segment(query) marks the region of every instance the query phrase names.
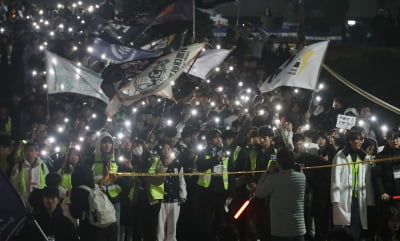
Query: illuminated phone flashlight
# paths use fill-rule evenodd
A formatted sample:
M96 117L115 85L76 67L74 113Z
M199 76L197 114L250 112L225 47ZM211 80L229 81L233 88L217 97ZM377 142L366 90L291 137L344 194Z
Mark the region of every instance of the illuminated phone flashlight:
M121 162L125 161L124 160L124 158L121 154L121 156L119 156L118 160Z
M56 35L55 34L54 31L50 31L49 35L52 36Z
M87 126L85 126L85 130L90 130L90 128L87 124Z
M50 136L52 137L48 137L48 142L51 144L56 142L54 141L56 141L54 137Z
M173 122L171 119L167 119L166 123L167 123L168 126L172 126Z
M282 111L282 107L281 104L277 104L275 107L275 109L279 112L281 109Z
M176 158L176 156L175 152L173 152L170 154L170 158Z
M81 146L77 144L77 146L76 144L74 148L79 151L81 150Z
M64 118L64 123L68 123L69 122L69 118Z
M125 127L129 128L131 125L131 121L127 120L124 122Z
M233 66L229 66L229 70L232 71L234 70L234 67Z
M216 47L216 49L221 49L221 45L219 44L217 44Z
M132 113L136 113L137 112L137 108L133 108L132 111Z
M295 88L294 91L294 93L297 93L295 94L299 93L299 89Z
M44 11L43 13L43 10L39 10L39 15L43 15Z
M214 101L213 101L209 104L213 107L216 105Z
M317 95L319 96L316 96L316 101L319 102L322 100L321 96Z
M264 115L265 114L265 110L264 109L260 109L259 111L259 115Z
M224 90L222 86L220 86L217 88L217 92L222 92Z
M243 86L243 82L241 80L238 84L239 87L242 87Z
M366 123L362 120L359 120L358 125L360 126L362 126Z
M215 117L215 119L214 119L216 123L219 123L220 122L220 118L219 117Z
M36 76L37 75L37 71L35 70L32 71L32 76Z
M122 139L124 136L125 135L121 132L117 134L117 138Z
M77 6L76 2L75 4L74 2L72 5L73 8L76 8Z
M107 60L107 57L105 53L104 52L101 56L101 59L105 60L106 58Z
M147 104L145 103L147 102L143 101L141 103L143 106Z
M96 133L96 136L100 136L101 134L98 130Z
M249 94L252 92L251 88L249 88L245 91Z
M320 83L318 87L319 90L323 90L325 87L323 83Z
M202 135L201 138L201 140L206 140L206 136L204 135Z
M192 109L191 111L191 115L194 116L196 116L198 112L197 111L196 109Z
M310 143L304 143L304 147L307 148L311 147L310 146Z
M91 53L93 52L93 47L89 46L87 49L88 52Z
M49 153L45 150L42 150L41 153L42 156L47 156L48 154Z
M84 141L84 137L81 136L78 138L80 142L83 142Z
M230 156L231 154L231 152L230 151L226 151L225 155L226 153L226 156Z
M159 99L158 97L157 102L161 102L162 101L160 97Z
M339 130L340 133L344 133L345 131L346 130L342 128L340 129Z
M56 146L54 149L56 153L59 153L61 149L59 146Z
M373 122L377 121L377 117L375 116L371 116L370 120Z
M64 25L63 24L59 24L58 28L63 29L64 29Z
M275 120L275 124L277 127L280 123L280 120L278 119Z
M97 114L95 113L93 113L92 116L92 118L95 118L93 119L97 118Z
M210 79L208 79L207 78L206 83L210 83Z
M112 122L112 118L108 117L107 118L107 122Z
M80 1L79 0L78 5L82 5L82 1Z
M382 125L381 128L382 132L385 133L388 131L388 127L386 125Z
M310 126L311 125L307 124L304 126L304 130L310 130Z
M220 67L216 67L215 70L217 72L221 71L220 70Z
M202 48L202 52L205 52L207 50L204 48Z
M240 101L236 100L235 103L236 105L240 105Z
M204 150L204 146L202 144L198 144L197 146L197 150L200 151Z
M64 128L60 126L60 127L57 128L57 132L61 133L64 132Z
M249 111L246 107L244 110L245 113L248 113Z
M43 84L43 89L47 89L48 87L48 85L47 84Z
M88 12L91 13L94 11L94 8L91 4L88 8Z
M195 104L196 106L200 105L200 101L196 101Z
M68 32L73 32L73 28L71 27L69 27L68 30Z

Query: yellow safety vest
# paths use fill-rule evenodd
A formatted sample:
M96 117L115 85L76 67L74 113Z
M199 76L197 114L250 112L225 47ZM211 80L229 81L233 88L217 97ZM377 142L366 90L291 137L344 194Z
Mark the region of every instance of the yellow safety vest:
M96 155L92 170L93 170L94 178L95 183L99 183L104 177L103 173L104 167L104 163L100 160L100 156ZM105 189L111 198L115 198L116 197L120 194L122 190L120 186L117 184L112 183L114 182L109 182L105 184L101 184ZM110 162L110 168L109 172L114 173L118 172L118 167L114 160L113 156Z
M9 117L8 120L5 125L5 133L10 136L11 136L12 132L12 127L11 120Z
M150 184L150 193L151 197L155 200L162 200L164 197L164 183L157 185ZM154 157L153 160L152 164L148 171L149 174L154 174L156 173L157 165L160 159L158 157ZM130 190L128 196L129 200L133 200L133 199L135 192L135 185L133 185L133 186Z
M358 189L359 183L359 179L358 181L359 174L360 164L362 160L360 159L358 155L357 156L357 160L354 162L352 160L351 155L348 155L347 158L350 163L354 163L351 165L351 170L353 178L352 184L353 190L353 196L357 198L358 196L357 187Z
M210 186L211 180L211 169L207 169L205 172L205 175L199 176L199 178L197 184L202 187L207 188ZM228 162L229 158L227 157L226 156L223 160L223 175L222 173L223 179L224 189L227 190L228 188ZM211 159L211 156L207 155L205 157L206 160Z
M238 155L241 149L241 146L236 146L236 147L233 153L233 157L232 162L233 160L233 165L236 166L236 162L238 158Z
M19 186L18 191L20 195L22 195L27 192L26 191L25 172L21 166L19 169ZM39 188L42 189L44 188L46 184L45 181L45 172L44 167L45 169L45 163L42 162L40 165L41 167L39 171ZM18 165L22 165L22 162L21 164Z

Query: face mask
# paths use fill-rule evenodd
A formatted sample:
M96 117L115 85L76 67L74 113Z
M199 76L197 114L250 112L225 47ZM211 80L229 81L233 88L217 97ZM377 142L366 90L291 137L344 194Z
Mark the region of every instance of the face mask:
M140 145L132 149L132 151L133 155L137 156L141 156L143 153L143 147Z

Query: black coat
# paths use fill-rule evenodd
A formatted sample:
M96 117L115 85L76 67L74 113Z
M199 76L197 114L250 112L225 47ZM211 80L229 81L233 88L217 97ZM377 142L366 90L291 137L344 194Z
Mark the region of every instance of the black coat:
M393 172L396 169L400 169L400 153L400 149L391 148L388 144L384 147L383 151L378 154L376 158L378 159L382 158L395 157L399 157L398 159L394 160L386 161L377 163L375 167L373 167L372 172L373 182L375 190L375 193L378 197L385 193L386 193L392 196L395 195L400 195L400 179L394 179Z

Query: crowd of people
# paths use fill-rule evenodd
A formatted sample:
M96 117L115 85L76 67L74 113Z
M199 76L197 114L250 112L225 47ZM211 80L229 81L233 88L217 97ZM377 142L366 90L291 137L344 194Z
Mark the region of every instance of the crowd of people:
M209 40L213 44L237 47L226 61L204 81L183 73L174 86L175 101L156 96L147 97L128 107L123 107L116 116L108 117L104 114L105 104L96 98L69 93L46 95L43 50L45 48L99 72L106 66L87 55L85 51L93 38L86 28L92 16L82 11L84 7L64 5L46 12L27 5L9 4L2 2L1 64L2 82L0 109L0 169L5 173L49 240L144 240L148 241L201 240L399 240L400 208L395 198L400 194L399 152L400 140L398 120L394 120L386 131L379 127L371 105L350 103L342 96L335 96L328 105L321 102L308 91L284 86L273 92L260 93L258 87L276 68L297 51L284 41L272 36L265 40L261 53L250 54L255 51L246 43L263 34L251 25L244 26L232 37ZM114 208L108 225L94 225L91 198L96 188L100 188ZM27 223L13 235L15 240L41 240L31 224ZM339 114L357 118L355 125L347 130L336 127ZM111 2L107 1L91 14L98 14L109 20L116 18L109 10ZM242 214L237 212L247 200L249 204ZM383 158L388 159L383 162L367 162ZM296 48L301 49L304 43L299 42Z

